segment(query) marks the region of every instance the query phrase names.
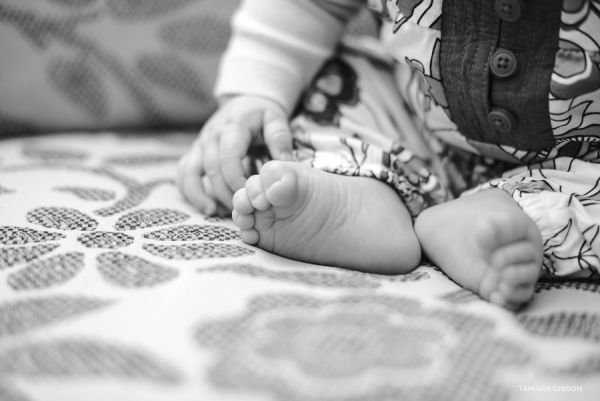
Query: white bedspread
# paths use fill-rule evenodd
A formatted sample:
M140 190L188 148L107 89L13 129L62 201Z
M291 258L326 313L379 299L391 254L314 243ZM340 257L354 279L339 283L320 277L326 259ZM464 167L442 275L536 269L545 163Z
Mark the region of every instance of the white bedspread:
M406 276L378 276L291 261L242 243L231 221L202 216L183 200L173 182L176 162L193 137L179 133L116 134L100 133L61 135L0 141L0 400L58 401L79 400L171 400L278 400L384 401L389 400L597 400L600 393L600 282L541 282L529 306L515 314L491 305L457 286L433 266L424 265Z

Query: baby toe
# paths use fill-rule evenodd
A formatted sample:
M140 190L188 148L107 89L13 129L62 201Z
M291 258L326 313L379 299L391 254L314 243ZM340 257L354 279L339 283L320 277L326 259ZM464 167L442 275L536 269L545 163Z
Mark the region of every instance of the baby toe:
M233 202L234 210L241 215L253 213L254 209L248 196L245 188L242 188L235 193L233 197Z
M489 296L489 302L496 305L500 306L504 306L506 304L506 300L504 298L498 290L491 292Z
M260 176L254 175L247 180L245 190L246 188L247 195L252 205L255 209L263 211L268 209L272 206L267 199L262 189L260 182Z
M501 282L498 287L498 291L506 302L506 303L521 304L526 302L532 297L533 293L533 284L526 284L515 286L509 283L505 282Z
M298 175L303 166L295 163L276 161L271 161L264 166L260 173L261 183L263 189L268 200L272 205L279 206L286 206L292 204L296 199L298 191Z
M490 263L493 268L502 270L508 266L523 263L534 261L536 252L534 246L528 241L519 241L512 243L500 247L493 252L491 256Z
M531 283L535 283L539 277L541 267L534 264L522 264L520 265L515 265L509 266L504 269L501 274L502 280L513 285L527 284Z
M252 228L254 225L255 219L253 214L239 214L235 209L232 213L232 217L235 224L241 229L247 229L245 230Z
M253 245L258 243L260 237L258 232L256 229L252 228L250 229L242 229L240 233L240 236L244 242L250 245Z

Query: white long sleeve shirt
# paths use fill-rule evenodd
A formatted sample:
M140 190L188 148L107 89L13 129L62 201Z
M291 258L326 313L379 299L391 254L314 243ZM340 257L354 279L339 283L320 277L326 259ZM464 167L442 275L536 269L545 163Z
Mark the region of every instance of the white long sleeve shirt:
M269 98L279 103L288 113L292 111L302 90L308 83L325 59L331 56L339 40L348 21L366 4L364 0L244 0L233 19L233 35L227 50L223 57L215 91L217 97L232 95L251 94Z

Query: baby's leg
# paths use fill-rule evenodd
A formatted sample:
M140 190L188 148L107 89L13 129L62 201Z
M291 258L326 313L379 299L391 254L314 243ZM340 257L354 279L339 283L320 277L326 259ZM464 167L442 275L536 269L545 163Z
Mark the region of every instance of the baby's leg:
M422 254L410 219L428 205L445 197L446 192L419 156L427 155L427 147L421 143L417 131L409 128L411 123L399 94L395 89L392 71L382 67L381 62L376 66L362 56L342 54L326 63L317 75L302 101L299 114L292 122L296 159L299 163L272 161L264 165L258 174L248 180L246 187L235 194L233 216L244 241L274 253L301 261L337 266L377 273L404 273L416 268Z
M450 202L432 207L420 214L415 223L415 229L425 255L460 285L478 294L485 299L509 309L515 309L530 299L541 270L543 253L541 236L539 230L534 222L505 191L498 189L491 189L462 197Z
M600 274L600 199L598 188L600 173L600 159L589 162L566 157L561 157L529 168L521 167L505 173L502 177L480 185L461 198L426 210L416 220L415 229L424 253L428 256L458 283L495 303L514 309L529 299L533 293L533 287L543 266L544 274L554 278L598 278Z
M234 195L234 220L241 229L241 236L244 241L276 254L301 261L348 268L369 272L395 274L408 272L415 268L420 260L421 254L409 214L396 192L388 185L375 179L362 177L349 177L327 173L295 162L271 161L263 166L259 175L251 176L245 187Z

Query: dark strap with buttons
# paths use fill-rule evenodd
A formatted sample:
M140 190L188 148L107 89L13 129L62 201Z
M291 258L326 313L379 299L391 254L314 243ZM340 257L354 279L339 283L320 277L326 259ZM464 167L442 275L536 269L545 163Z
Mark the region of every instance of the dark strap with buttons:
M470 139L482 142L509 145L521 150L539 150L556 146L550 123L549 108L550 81L557 51L562 0L443 0L442 40L440 58L442 79L452 118L461 133Z

